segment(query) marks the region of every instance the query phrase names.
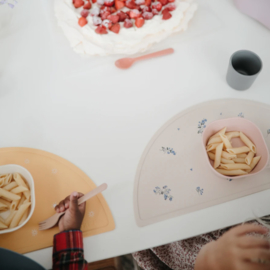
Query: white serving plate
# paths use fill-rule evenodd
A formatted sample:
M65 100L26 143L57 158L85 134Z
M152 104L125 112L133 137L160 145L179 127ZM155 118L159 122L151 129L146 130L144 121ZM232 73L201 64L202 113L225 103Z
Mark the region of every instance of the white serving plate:
M20 225L14 228L7 229L3 230L0 230L0 234L9 233L17 230L24 226L29 220L31 217L34 211L35 205L35 196L34 181L32 176L28 170L21 166L12 164L8 164L10 165L6 165L0 166L0 175L5 174L13 173L17 172L17 173L21 174L28 183L31 190L31 207L30 212L26 220ZM9 213L9 211L0 214L1 217L6 218Z

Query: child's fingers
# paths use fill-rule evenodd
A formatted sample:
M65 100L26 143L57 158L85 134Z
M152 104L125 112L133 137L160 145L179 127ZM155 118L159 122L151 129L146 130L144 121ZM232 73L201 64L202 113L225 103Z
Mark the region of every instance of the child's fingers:
M253 263L247 262L242 265L241 266L239 269L240 270L269 270L269 266L270 266L269 264L265 264Z
M248 233L256 232L257 233L264 234L268 232L269 230L267 228L260 226L262 225L249 224L245 224L236 227L232 229L231 228L231 233L235 235L236 236L240 236L244 235Z
M243 249L241 252L241 257L245 260L247 260L251 262L256 262L263 261L270 262L270 250L259 248L254 248L250 249ZM269 270L269 266L268 264L268 268Z
M270 249L270 245L269 241L268 241L264 239L260 239L256 237L252 236L244 236L239 239L239 247L244 248L261 248Z
M56 204L55 208L56 212L59 212L57 213L62 212L65 210L64 200L63 200L61 201L60 202L57 206Z

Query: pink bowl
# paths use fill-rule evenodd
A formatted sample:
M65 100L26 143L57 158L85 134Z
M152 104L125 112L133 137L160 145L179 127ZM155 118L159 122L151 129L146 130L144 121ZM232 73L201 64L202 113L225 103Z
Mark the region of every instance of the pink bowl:
M255 175L265 169L268 164L269 160L269 154L268 149L262 134L259 128L255 124L248 120L241 118L237 117L235 118L231 118L214 121L207 125L202 135L203 151L204 149L205 157L207 158L210 169L218 176L226 179L231 178L233 179L246 177ZM209 138L220 130L225 127L227 128L226 132L233 131L241 131L250 138L255 145L257 149L257 156L262 156L259 162L252 172L246 175L236 176L226 176L219 173L213 168L213 161L209 159L205 148ZM238 138L232 138L232 145L235 147L239 147L245 144Z

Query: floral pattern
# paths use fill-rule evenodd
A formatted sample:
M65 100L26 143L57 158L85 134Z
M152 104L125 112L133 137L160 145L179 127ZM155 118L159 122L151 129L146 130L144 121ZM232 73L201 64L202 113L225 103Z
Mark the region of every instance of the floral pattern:
M203 119L203 120L198 122L198 134L202 134L206 126L205 124L207 121L207 119Z
M162 189L159 187L155 187L155 189L153 190L156 195L164 195L164 200L170 199L168 200L171 201L172 201L173 197L174 196L170 195L170 193L171 189L170 189L166 186L165 185Z
M234 179L228 178L227 179L228 181L232 181Z
M36 236L37 234L37 230L32 230L32 236Z
M172 149L174 148L166 147L161 147L160 151L164 152L164 153L176 155L176 152Z
M238 117L244 118L244 114L242 112L238 114Z
M201 194L202 196L204 189L203 188L197 187L196 190L200 196Z
M94 217L94 211L90 211L88 215L90 216L88 217L92 217L90 218Z
M13 9L14 8L17 3L18 5L18 1L16 0L10 1L12 0L0 0L0 5L2 5L6 4L11 8Z

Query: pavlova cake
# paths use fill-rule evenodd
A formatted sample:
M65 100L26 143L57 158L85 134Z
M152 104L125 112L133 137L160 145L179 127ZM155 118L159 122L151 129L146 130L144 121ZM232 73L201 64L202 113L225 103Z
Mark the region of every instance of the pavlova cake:
M147 50L153 44L159 42L174 33L186 30L189 22L197 9L197 5L191 0L54 0L55 6L55 14L58 20L58 24L62 28L70 43L76 52L86 55L133 54Z

